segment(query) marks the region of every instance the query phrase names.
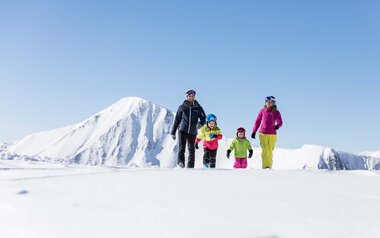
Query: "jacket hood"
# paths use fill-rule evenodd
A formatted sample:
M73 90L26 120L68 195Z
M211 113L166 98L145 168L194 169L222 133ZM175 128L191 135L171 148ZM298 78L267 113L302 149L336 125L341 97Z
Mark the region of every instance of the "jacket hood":
M196 100L192 103L189 102L191 101L185 100L183 103L184 106L192 107L193 106L199 106L199 104L197 100Z

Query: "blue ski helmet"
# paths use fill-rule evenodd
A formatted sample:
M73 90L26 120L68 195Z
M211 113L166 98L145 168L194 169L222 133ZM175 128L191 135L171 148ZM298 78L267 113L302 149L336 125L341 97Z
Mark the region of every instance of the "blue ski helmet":
M206 117L206 121L209 122L214 121L212 122L217 122L217 117L213 114L208 114Z

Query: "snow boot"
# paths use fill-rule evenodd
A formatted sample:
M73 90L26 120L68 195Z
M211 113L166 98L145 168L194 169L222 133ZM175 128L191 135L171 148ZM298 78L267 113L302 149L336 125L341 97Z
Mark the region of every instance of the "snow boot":
M185 166L183 162L179 162L178 165L179 168L185 168Z

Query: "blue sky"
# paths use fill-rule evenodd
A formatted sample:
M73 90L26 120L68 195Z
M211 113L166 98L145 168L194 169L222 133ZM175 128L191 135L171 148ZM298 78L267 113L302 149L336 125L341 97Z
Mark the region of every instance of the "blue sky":
M380 1L238 1L180 1L75 1L0 1L0 74L1 94L0 141L10 142L31 133L63 126L81 121L123 97L130 96L139 96L175 110L184 98L184 91L191 88L198 92L198 99L208 113L215 113L219 118L219 124L225 135L232 137L236 128L242 126L250 130L266 95L276 95L284 120L284 128L280 131L278 147L296 148L306 144L318 144L353 152L380 149L380 112L378 108L380 83Z

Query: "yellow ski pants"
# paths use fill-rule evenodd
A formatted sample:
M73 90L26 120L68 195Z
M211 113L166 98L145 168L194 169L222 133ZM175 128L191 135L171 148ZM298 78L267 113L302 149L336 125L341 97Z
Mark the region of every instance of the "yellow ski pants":
M273 160L273 151L275 147L277 139L277 135L270 135L259 133L259 137L260 143L262 150L262 168L264 169L268 168L272 168Z

